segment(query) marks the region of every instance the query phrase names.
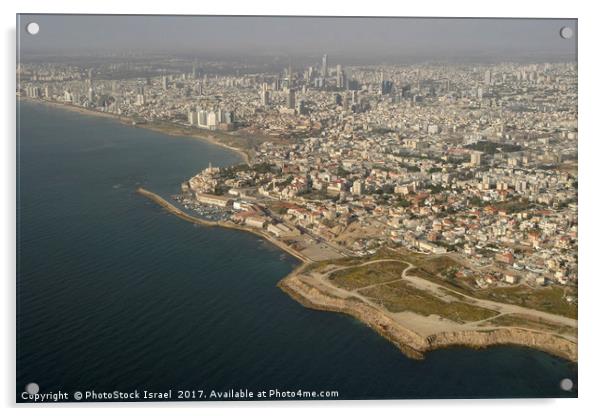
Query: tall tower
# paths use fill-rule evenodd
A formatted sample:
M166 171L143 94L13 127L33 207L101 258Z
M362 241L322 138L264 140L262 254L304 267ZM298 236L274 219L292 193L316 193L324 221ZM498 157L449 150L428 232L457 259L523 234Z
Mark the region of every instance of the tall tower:
M293 59L289 58L288 78L288 85L289 89L293 87L293 81L292 64L292 60Z
M327 77L328 73L328 55L326 54L324 54L322 58L322 64L321 73L322 77Z
M194 64L193 62L192 73L192 78L195 79L197 78L197 70L198 62L195 58Z
M267 86L267 83L264 82L262 85L261 96L261 101L263 106L269 106L270 102L270 98L269 93Z
M295 99L296 99L295 95L295 91L293 88L289 88L288 92L287 103L287 107L290 109L295 109L295 103L296 105Z

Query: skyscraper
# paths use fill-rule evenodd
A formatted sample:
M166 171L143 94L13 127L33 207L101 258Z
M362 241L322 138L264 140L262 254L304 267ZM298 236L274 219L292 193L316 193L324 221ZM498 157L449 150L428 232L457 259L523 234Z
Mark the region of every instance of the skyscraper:
M389 80L385 80L384 75L384 71L381 71L381 95L386 95L391 93L393 88L393 82Z
M337 74L336 72L337 79L336 77L337 84L337 88L345 88L346 90L346 83L347 85L345 73L340 64L337 64L336 68Z
M137 88L136 103L136 105L140 106L145 105L145 90L143 85L139 85Z
M261 96L261 101L263 106L269 106L270 104L270 96L269 91L267 87L267 83L263 83L262 85Z
M307 109L305 105L305 101L301 99L296 103L296 111L299 115L303 115L307 114Z
M295 91L293 88L289 88L288 92L287 101L287 107L290 109L295 109Z
M328 55L326 54L324 54L322 58L322 64L321 73L322 77L327 77L328 75Z

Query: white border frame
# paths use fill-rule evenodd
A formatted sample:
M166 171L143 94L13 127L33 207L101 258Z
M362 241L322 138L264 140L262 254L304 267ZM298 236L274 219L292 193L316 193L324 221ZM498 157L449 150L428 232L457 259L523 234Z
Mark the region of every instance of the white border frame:
M16 172L15 121L15 13L35 13L188 14L379 16L456 17L524 17L579 18L579 83L581 87L579 93L580 112L579 116L580 144L579 159L580 185L579 220L582 225L579 235L580 244L579 385L579 399L464 400L392 401L202 403L108 404L77 404L43 405L46 412L62 414L66 411L87 412L102 414L111 406L118 415L136 411L160 415L176 409L215 414L230 413L237 410L259 415L285 412L295 414L345 412L351 414L364 414L369 410L412 412L432 411L449 415L459 414L463 416L471 414L504 415L516 411L543 412L549 415L585 412L596 405L600 368L597 351L600 341L597 304L601 288L595 260L599 234L598 205L600 201L597 180L602 137L597 132L599 114L597 101L602 98L598 73L601 69L599 48L601 17L593 3L552 1L532 2L509 0L502 2L441 1L397 2L374 0L360 4L339 0L334 1L306 0L299 2L233 0L226 2L151 2L142 0L90 2L22 0L15 4L3 4L1 17L4 31L4 82L2 86L2 119L5 130L2 153L3 161L0 195L5 197L2 206L2 238L1 263L4 267L4 299L2 310L5 324L1 346L4 369L0 384L3 406L30 409L35 406L14 404L15 378L15 179Z

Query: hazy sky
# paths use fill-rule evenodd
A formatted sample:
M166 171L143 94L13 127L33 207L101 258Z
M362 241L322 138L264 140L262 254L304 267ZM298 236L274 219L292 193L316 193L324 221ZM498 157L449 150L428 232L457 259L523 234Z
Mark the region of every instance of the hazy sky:
M405 54L428 57L463 55L503 55L564 56L574 58L576 51L576 36L569 40L562 39L559 34L561 26L570 26L576 34L576 20L510 19L357 18L279 17L147 16L44 15L20 15L18 31L22 51L73 52L115 52L133 50L164 52L168 51L193 53L216 52L249 54L310 53L326 53L357 56L370 55L400 56ZM32 20L40 24L40 33L33 37L25 32L25 26Z

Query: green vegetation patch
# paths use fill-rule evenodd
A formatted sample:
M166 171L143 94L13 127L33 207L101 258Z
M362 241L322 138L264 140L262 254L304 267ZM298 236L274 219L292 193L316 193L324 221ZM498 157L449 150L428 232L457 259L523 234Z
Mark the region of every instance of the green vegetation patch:
M329 278L335 285L350 290L355 290L364 287L376 284L380 284L400 279L404 270L409 266L405 263L395 262L380 262L358 267L337 271L331 274Z
M457 301L447 302L428 292L420 290L407 283L402 281L392 283L368 288L358 291L362 294L381 304L390 311L395 313L407 311L416 313L423 316L438 315L446 319L461 323L478 321L496 316L499 312Z
M514 286L510 287L492 288L475 291L475 297L487 299L505 303L509 303L550 313L565 316L573 319L577 319L577 305L574 303L570 303L565 300L565 290L568 295L575 295L575 289L555 286L540 288L532 288L525 286Z
M511 200L498 202L492 205L497 209L506 212L509 214L525 211L531 209L535 207L535 205L526 200L518 199L512 199Z
M518 327L546 332L552 332L577 337L577 328L564 325L559 325L543 319L520 314L505 314L507 315L502 315L491 320L483 323L483 325L494 325L512 327Z

